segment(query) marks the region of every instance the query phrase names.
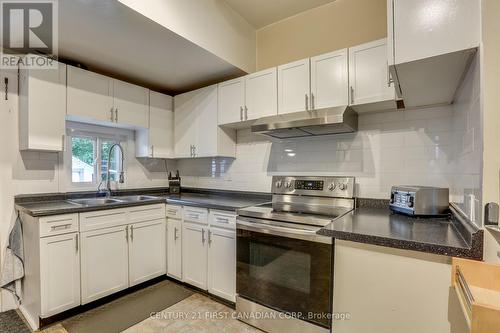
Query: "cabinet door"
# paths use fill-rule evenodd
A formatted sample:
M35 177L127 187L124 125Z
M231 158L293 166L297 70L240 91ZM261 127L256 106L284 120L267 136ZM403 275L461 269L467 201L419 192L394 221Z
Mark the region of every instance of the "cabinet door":
M191 147L197 142L197 117L198 107L197 105L200 101L200 97L197 90L174 96L174 125L175 147L175 157L181 158L192 157L192 151Z
M337 51L310 58L311 66L311 98L310 103L311 109L318 109L343 105L348 105L348 54L347 49Z
M168 275L177 279L182 280L182 226L180 220L167 219L167 271Z
M245 96L245 78L241 77L233 80L228 81L218 84L218 97L219 101L218 106L218 124L220 125L233 123L243 121L245 120L244 116Z
M360 45L349 49L349 66L350 104L355 105L378 102L388 100L395 100L395 91L393 86L389 84L389 74L387 62L387 52L386 39L383 39Z
M310 67L309 58L284 65L278 66L278 113L283 114L308 110L309 108L310 80Z
M209 231L208 242L209 246L208 255L208 291L213 294L226 299L235 303L236 285L236 238L234 230L226 230L215 228L211 228Z
M47 317L59 313L74 307L80 305L80 258L78 233L71 233L62 235L40 238L40 275L41 317Z
M166 231L165 218L146 222L136 223L130 225L129 257L129 286L135 285L161 275L166 274Z
M115 121L122 124L134 127L147 128L149 123L149 91L148 89L118 80L113 80L113 88L115 115Z
M67 69L67 114L77 119L105 121L113 122L113 116L112 112L113 106L113 82L111 78L81 69L76 67L68 66Z
M467 49L478 47L480 42L481 0L460 0L446 1L424 0L415 1L397 0L388 0L394 3L388 3L388 7L393 6L393 15L388 15L389 20L392 16L393 20L388 22L393 24L393 30L389 27L388 32L389 38L393 37L395 52L395 63L399 64Z
M217 85L213 85L197 90L198 97L197 116L196 124L197 138L195 145L195 157L210 157L218 155L219 133L219 129L217 121Z
M161 94L156 92L150 91L150 110L149 133L150 142L151 156L155 158L172 158L174 155L174 115L173 110L172 97L167 95Z
M187 283L205 290L207 289L207 243L206 239L207 235L206 228L198 224L183 222L182 241L182 268L183 282Z
M64 151L64 145L66 108L66 65L58 63L56 69L19 69L19 78L20 114L19 118L20 138L20 150Z
M124 289L128 287L128 226L115 227L97 230L81 233L81 281L82 305Z
M254 120L263 117L277 115L277 100L278 96L277 79L277 68L271 68L247 75L245 79L245 103L246 107L245 112L245 120Z

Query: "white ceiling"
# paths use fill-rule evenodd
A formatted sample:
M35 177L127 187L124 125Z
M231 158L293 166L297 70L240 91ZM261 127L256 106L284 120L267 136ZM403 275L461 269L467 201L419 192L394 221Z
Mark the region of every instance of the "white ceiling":
M257 29L259 29L270 24L281 20L299 13L334 1L335 0L225 0L227 4L231 7L243 17L252 25Z
M88 69L148 87L152 89L173 94L186 91L229 78L244 74L241 70L147 18L115 0L59 0L59 55L61 59L83 64Z

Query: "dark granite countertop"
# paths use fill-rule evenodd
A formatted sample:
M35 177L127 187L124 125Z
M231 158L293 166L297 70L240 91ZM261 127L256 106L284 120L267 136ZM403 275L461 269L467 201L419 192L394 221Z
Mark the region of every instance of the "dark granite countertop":
M172 195L168 193L168 189L144 189L114 191L112 197L117 197L131 195L150 195L156 197L149 200L130 202L131 201L112 203L104 205L88 206L75 203L70 201L71 199L96 197L96 192L53 193L30 195L22 195L16 196L15 201L16 209L29 215L36 217L74 213L144 205L162 203L166 203L215 209L236 211L237 209L267 202L270 200L270 196L266 194L248 192L211 190L188 188L180 195Z
M418 251L456 257L461 257L482 260L483 249L482 231L465 221L455 213L451 213L449 217L439 218L417 218L391 212L387 206L373 205L369 207L365 206L359 207L321 229L318 233L338 239L383 246Z

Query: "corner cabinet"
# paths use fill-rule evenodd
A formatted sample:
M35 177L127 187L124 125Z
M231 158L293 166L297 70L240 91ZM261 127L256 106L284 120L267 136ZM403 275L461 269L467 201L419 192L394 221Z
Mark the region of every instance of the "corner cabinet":
M53 69L19 69L19 105L20 109L19 124L19 140L20 150L54 151L55 152L64 151L64 147L66 104L66 65L61 63L57 63L57 67Z
M153 91L149 91L149 125L147 129L141 129L136 131L136 157L161 158L174 158L174 123L173 100L171 96L166 95Z
M235 157L235 148L236 134L234 129L223 129L218 126L218 92L217 85L213 85L179 95L174 96L174 110L175 158L216 157Z

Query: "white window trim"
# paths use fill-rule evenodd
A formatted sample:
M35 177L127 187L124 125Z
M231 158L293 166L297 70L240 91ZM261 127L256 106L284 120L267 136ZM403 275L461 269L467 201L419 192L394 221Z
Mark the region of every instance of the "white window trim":
M84 191L93 190L97 191L100 181L101 160L100 159L100 140L108 140L115 141L121 144L126 154L127 150L128 135L126 131L119 129L105 127L80 123L67 122L66 139L66 147L68 147L64 153L64 160L69 162L64 164L65 172L64 172L68 190L76 191ZM94 168L94 176L92 182L72 182L72 137L74 136L96 138L96 162ZM111 181L112 188L117 188L117 181ZM101 189L105 189L105 182L102 183ZM126 173L126 163L123 167ZM126 187L126 183L121 186Z

